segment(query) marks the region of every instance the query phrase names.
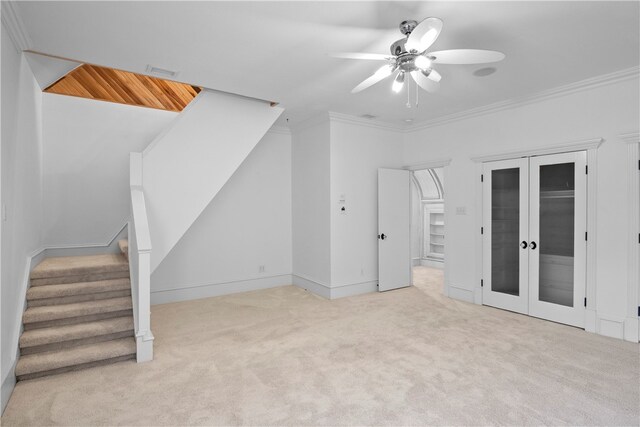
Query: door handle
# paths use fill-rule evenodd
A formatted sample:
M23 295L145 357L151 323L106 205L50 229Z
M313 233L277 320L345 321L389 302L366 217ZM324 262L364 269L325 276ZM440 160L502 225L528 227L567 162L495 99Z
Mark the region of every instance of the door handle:
M520 245L521 245L522 249L526 249L527 247L527 243L526 241L522 241Z
M533 250L535 250L537 246L536 242L535 241L531 241L530 244L530 248Z
M383 240L385 240L387 236L383 233L383 234L378 235L378 239Z

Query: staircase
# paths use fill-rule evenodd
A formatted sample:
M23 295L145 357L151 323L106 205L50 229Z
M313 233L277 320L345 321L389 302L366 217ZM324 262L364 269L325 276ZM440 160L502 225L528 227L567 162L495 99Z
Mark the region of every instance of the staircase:
M131 292L128 261L124 254L128 248L127 241L119 241L122 253L67 257L45 258L31 273L30 279L31 285L27 292L27 308L23 315L24 330L19 341L21 356L16 367L16 376L19 381L136 358L136 343L134 337Z

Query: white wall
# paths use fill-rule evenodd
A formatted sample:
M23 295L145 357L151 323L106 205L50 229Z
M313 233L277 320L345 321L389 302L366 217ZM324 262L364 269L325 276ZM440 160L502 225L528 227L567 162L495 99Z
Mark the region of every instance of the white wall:
M422 227L421 223L422 219L422 212L421 191L412 179L411 184L411 199L412 203L411 208L411 256L413 260L421 258L421 252L422 254L421 246L422 240L420 235L422 232Z
M152 244L152 272L156 268L220 190L250 152L270 128L283 111L281 107L272 107L266 102L207 90L203 90L176 119L167 131L160 135L143 153L143 185L146 198Z
M625 185L626 179L626 147L616 141L618 134L638 130L640 113L638 103L639 82L637 78L602 86L506 110L412 132L406 135L405 162L411 164L449 157L454 160L446 170L447 194L445 201L447 232L447 260L446 265L448 284L472 292L477 285L476 268L478 255L473 242L480 238L477 228L480 213L475 209L477 170L471 157L545 146L598 137L603 137L605 141L598 151L597 168L597 261L597 287L596 310L599 317L618 319L626 315L626 268L627 252L626 219L627 205ZM465 206L468 215L455 215L455 208Z
M259 288L291 284L292 261L291 198L291 134L270 131L262 139L216 196L171 251L152 275L152 303L158 303L211 296ZM259 271L259 266L264 266L264 272Z
M24 52L25 57L33 74L41 89L44 90L51 85L80 65L81 63L29 52Z
M402 133L382 127L332 117L330 128L331 146L330 150L331 262L331 288L346 288L340 291L332 291L332 296L344 296L354 293L375 291L378 278L378 186L377 177L379 168L401 168L403 164L403 137ZM346 214L340 211L340 199L342 195L346 196Z
M18 53L11 42L3 23L1 38L1 113L1 198L2 210L6 209L6 220L2 220L1 263L1 353L2 381L2 408L6 403L12 390L14 381L13 370L26 288L26 278L29 272L28 257L41 246L42 214L42 94L24 57Z
M331 284L330 246L330 159L329 122L327 118L319 122L294 129L292 137L292 210L293 232L293 272L294 276L326 286Z
M175 119L178 113L161 110L45 93L43 97L44 171L44 245L54 247L106 244L129 219L129 153L142 151L153 139Z

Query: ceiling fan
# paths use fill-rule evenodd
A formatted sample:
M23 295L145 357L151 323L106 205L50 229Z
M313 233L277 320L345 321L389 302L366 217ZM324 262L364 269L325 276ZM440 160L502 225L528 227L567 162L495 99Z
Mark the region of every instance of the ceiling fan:
M497 51L470 49L457 49L427 52L429 48L436 40L442 30L443 22L440 18L431 17L425 19L419 23L414 20L405 20L399 26L400 32L407 37L396 41L390 47L391 55L368 53L336 53L333 57L352 59L380 60L389 62L380 68L372 75L356 86L351 92L357 93L375 84L397 72L392 88L393 92L401 92L407 72L421 88L429 92L438 91L441 75L431 66L435 64L476 64L498 62L505 58L504 54Z

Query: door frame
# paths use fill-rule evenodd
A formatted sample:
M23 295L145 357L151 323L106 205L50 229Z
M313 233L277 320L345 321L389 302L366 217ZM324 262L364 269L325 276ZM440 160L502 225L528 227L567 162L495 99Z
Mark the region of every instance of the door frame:
M448 169L452 161L452 158L442 158L424 162L406 165L402 168L411 171L426 169L443 168L445 184L446 186ZM444 266L444 278L442 286L442 291L444 295L449 296L449 280L450 274L448 264L445 259ZM446 195L443 201L443 207L445 219L445 231L446 229L447 218L450 210ZM411 283L413 287L413 267L412 269ZM445 253L446 251L446 245L445 247Z
M596 243L597 235L596 231L597 183L597 151L605 139L598 137L583 140L564 142L546 146L515 151L507 151L470 158L476 166L476 199L475 203L476 211L481 213L483 208L482 187L481 177L484 163L490 161L511 159L521 157L529 157L542 155L583 151L587 151L587 166L589 170L587 176L587 227L588 237L586 251L587 255L586 284L587 306L586 304L584 329L589 332L597 332L596 297ZM475 241L476 263L475 269L476 285L474 291L474 303L482 306L483 254L483 241L481 231L483 218L481 214L475 215L476 235Z
M638 239L640 232L640 170L638 166L640 159L640 132L632 132L618 135L619 141L627 145L627 189L630 206L628 213L629 232L628 243L628 301L627 314L624 323L624 339L633 342L640 342L640 320L638 316L638 307L640 307L640 247Z

